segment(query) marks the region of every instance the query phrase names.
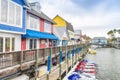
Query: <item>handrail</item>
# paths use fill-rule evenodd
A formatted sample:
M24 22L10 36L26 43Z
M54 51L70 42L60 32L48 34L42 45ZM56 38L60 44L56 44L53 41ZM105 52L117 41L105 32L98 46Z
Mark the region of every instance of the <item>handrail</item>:
M38 59L43 60L41 61L45 61L45 59L50 53L50 48L42 48L42 49L34 49L30 50L18 51L10 52L0 53L0 69L2 69L16 65L20 64L21 65L23 63L35 60L35 56L37 52L37 50L38 50ZM55 54L59 53L60 49L59 47L61 47L63 52L65 51L66 47L67 46L54 46L56 47L52 47L52 55L57 55ZM68 45L67 48L67 49L72 50L74 46L76 46L76 45ZM77 46L78 47L83 45L77 44Z

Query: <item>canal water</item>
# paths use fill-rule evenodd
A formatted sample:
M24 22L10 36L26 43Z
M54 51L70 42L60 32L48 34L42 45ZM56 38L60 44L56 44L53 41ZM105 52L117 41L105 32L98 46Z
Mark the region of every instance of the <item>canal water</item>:
M85 58L90 61L95 61L93 62L97 63L97 68L98 68L97 72L97 76L98 80L120 80L120 50L119 49L109 48L99 48L95 50L97 51L96 55L88 54L87 54Z

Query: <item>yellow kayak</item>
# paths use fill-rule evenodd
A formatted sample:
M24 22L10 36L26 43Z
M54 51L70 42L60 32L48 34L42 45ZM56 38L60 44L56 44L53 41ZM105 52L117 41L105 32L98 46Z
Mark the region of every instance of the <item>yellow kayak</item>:
M96 50L93 49L89 49L89 54L96 54Z

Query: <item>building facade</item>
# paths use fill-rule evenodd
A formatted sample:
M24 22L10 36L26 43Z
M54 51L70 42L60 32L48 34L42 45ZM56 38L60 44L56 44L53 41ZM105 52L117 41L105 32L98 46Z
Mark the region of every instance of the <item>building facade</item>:
M47 16L42 12L41 12L40 8L40 4L37 2L33 3L31 3L30 6L31 7L28 11L27 9L27 19L26 17L27 23L26 30L26 34L22 36L22 45L21 49L24 50L43 48L48 48L46 47L54 46L54 43L52 42L56 41L57 37L53 34L53 26L54 22Z
M103 45L107 45L107 39L104 37L94 37L91 42L93 44L98 44Z
M57 23L54 25L54 29L55 29L57 30L53 32L56 34L58 35L56 36L60 36L59 41L59 45L62 45L60 46L65 45L72 45L73 43L71 39L74 38L74 34L73 25L72 27L71 23L68 22L58 15L54 17L53 20L54 21ZM57 34L57 32L58 32L58 33Z
M80 30L75 30L74 33L75 40L75 44L81 44L82 42L82 31Z
M0 0L0 52L8 52L21 50L21 35L24 34L25 34L26 30L25 25L26 27L26 19L25 21L26 13L26 8L29 6L25 0Z

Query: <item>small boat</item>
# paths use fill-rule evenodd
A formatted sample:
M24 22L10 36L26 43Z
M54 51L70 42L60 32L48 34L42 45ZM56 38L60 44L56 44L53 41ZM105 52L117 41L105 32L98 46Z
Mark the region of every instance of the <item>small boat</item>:
M89 52L89 54L96 54L96 50L95 49L91 49L90 47Z

